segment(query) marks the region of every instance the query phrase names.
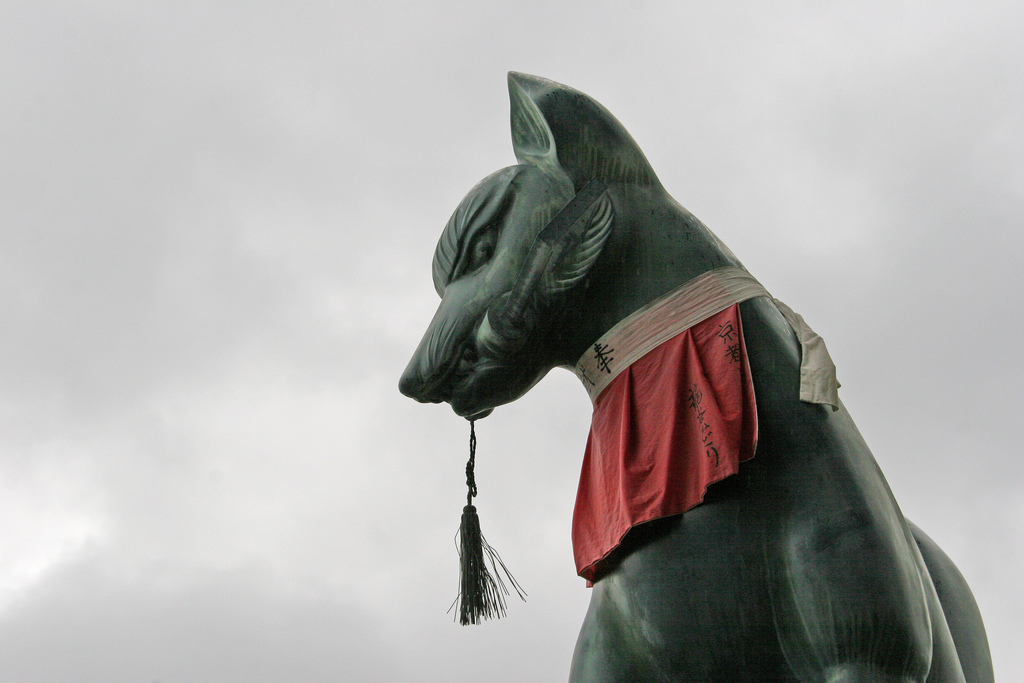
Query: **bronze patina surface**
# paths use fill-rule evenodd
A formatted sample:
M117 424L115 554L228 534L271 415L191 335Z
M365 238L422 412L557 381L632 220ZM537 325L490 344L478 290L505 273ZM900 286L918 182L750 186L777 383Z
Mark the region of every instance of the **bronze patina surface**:
M798 400L800 349L792 330L769 297L755 297L739 305L757 400L759 437L756 455L734 476L711 487L703 504L685 513L633 528L598 578L574 654L572 681L872 681L989 682L994 679L982 619L966 582L943 551L904 518L884 478L848 412ZM704 272L724 266L743 266L718 238L667 193L637 145L619 122L595 100L565 85L513 72L509 77L513 147L519 163L488 176L469 192L447 225L435 253L433 276L442 303L400 381L401 392L423 402L448 402L459 416L479 417L523 395L554 366L572 367L586 348L627 315ZM569 201L594 179L605 190L557 240L537 237Z

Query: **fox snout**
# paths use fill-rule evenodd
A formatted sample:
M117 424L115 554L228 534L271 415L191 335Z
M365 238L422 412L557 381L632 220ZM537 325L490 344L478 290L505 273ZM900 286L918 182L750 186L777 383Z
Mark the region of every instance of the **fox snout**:
M460 359L454 358L445 363L431 363L429 359L417 353L410 361L399 381L399 389L401 393L422 403L438 403L450 401L452 392L452 377L463 363Z
M410 363L410 366L406 368L399 382L399 389L402 394L422 403L439 403L445 401L445 396L440 392L435 390L431 392L431 388L422 373Z
M471 372L478 356L474 339L474 334L487 303L472 283L460 283L449 286L418 347L409 362L399 382L399 388L402 393L420 402L429 403L451 402L455 384Z

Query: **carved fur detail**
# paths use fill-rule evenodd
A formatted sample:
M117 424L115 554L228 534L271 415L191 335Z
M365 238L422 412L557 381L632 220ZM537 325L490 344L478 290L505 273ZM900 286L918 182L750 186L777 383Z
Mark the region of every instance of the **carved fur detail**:
M550 297L576 286L588 273L600 255L610 234L614 213L610 198L605 193L590 211L590 215L580 223L581 229L570 232L565 241L565 248L556 263L545 274L542 287L544 297Z

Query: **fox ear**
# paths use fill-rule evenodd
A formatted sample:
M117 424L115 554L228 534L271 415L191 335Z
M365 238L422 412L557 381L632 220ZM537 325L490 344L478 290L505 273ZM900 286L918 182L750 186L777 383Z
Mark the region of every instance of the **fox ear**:
M562 84L547 79L510 71L508 80L512 109L512 133L514 150L521 163L548 163L560 169L572 182L574 191L578 191L592 179L597 178L608 184L612 183L660 187L660 183L636 142L608 110L587 95Z
M522 164L530 164L545 167L558 166L557 152L553 134L543 114L534 101L524 89L516 75L510 73L508 79L511 131L513 149L518 162Z

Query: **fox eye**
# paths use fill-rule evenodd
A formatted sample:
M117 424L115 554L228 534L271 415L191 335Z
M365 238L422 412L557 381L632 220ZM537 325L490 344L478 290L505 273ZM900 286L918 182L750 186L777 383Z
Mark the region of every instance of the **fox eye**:
M489 261L492 257L496 248L498 232L495 228L488 228L477 233L469 245L466 254L464 267L462 268L463 273L469 273L476 270Z

